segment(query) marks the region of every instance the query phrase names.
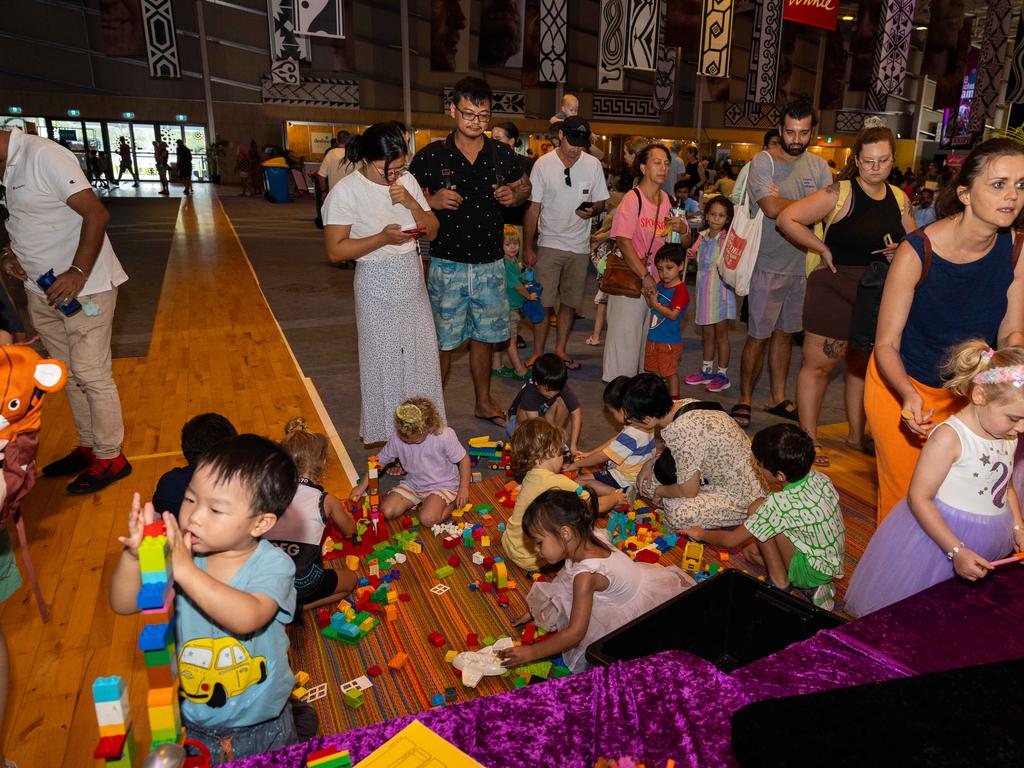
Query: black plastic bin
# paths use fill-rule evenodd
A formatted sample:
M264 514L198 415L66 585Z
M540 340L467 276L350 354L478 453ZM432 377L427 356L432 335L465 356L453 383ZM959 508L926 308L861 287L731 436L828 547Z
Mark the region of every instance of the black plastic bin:
M585 656L594 666L605 666L615 661L633 659L669 650L683 650L707 660L725 672L729 672L812 636L819 631L841 626L844 620L797 597L782 592L739 570L729 569L698 584L689 590L590 645Z

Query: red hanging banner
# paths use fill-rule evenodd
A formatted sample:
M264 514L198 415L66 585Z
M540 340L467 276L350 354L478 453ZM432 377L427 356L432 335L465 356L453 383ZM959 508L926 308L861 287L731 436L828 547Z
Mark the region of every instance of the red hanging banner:
M833 31L836 29L839 6L838 0L785 0L784 7L784 20L813 26Z

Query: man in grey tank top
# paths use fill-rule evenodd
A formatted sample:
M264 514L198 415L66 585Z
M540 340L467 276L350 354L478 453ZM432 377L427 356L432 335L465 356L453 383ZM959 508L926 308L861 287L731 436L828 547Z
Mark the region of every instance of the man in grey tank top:
M793 334L802 331L802 317L806 280L806 253L786 239L776 228L776 218L786 206L832 184L832 175L824 159L806 151L812 139L817 119L810 102L798 100L786 106L782 115L781 144L771 150L758 153L750 163L748 194L752 214L760 207L764 214L759 251L750 284L748 300L749 312L748 334L741 358L740 396L731 413L741 426L749 425L753 391L760 377L767 347L770 388L768 412L798 421L796 407L786 398L785 390L789 369Z

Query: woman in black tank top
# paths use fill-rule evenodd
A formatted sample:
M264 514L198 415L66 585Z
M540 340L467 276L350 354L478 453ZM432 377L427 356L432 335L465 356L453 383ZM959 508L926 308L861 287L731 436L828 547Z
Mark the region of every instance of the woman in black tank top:
M895 159L895 142L892 132L886 127L868 127L860 132L840 181L786 207L777 219L777 228L799 247L821 254L822 264L808 276L803 317L805 337L802 364L797 381L797 403L801 426L815 441L817 467L831 463L816 439L816 423L831 374L844 360L846 365L846 408L849 425L848 444L865 448L864 433L866 421L863 403L864 381L868 355L848 348L858 287L868 265L874 261L889 260L905 234L916 227L907 197L886 183ZM820 221L827 230L822 242L809 227Z

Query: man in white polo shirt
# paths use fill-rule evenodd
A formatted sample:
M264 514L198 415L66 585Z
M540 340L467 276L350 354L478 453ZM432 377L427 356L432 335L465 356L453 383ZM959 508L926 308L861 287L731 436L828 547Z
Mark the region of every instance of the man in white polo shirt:
M560 127L558 148L538 158L533 167L530 179L532 185L531 204L524 219L524 262L528 268L536 265L535 275L542 288L541 302L552 315L559 306L555 350L570 370L581 367L567 355L566 346L576 310L582 306L590 249L591 218L603 211L609 196L601 163L583 150L590 146L590 126L585 120L577 116L569 116ZM534 358L544 353L549 322L534 323ZM538 245L534 249L534 236L539 232Z
M50 354L65 363L68 369L67 394L75 423L79 445L68 455L44 467L43 473L49 477L80 473L67 487L71 494L90 494L131 473L132 468L121 451L124 431L120 398L112 374L110 340L118 286L128 280L104 231L110 215L91 188L73 153L55 142L14 129L0 132L0 183L4 187L9 218L4 222L11 242L0 258L0 269L25 283L30 318ZM36 282L51 269L56 279L45 291ZM83 307L69 316L61 310L77 299Z

